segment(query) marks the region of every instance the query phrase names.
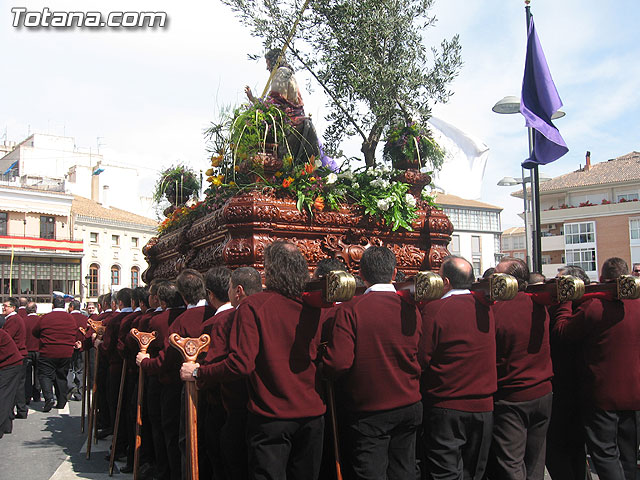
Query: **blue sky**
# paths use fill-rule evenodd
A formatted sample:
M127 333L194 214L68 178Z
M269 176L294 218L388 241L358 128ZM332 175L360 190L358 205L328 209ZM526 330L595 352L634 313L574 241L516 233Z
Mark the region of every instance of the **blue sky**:
M29 131L74 136L79 147L96 148L100 136L101 150L109 160L131 163L149 168L149 188L155 183L154 172L179 161L200 169L208 168L202 132L221 106L243 102L245 83L261 91L267 76L263 63L248 61L246 54L260 52L260 41L250 37L226 7L214 1L125 1L59 0L55 2L3 0L0 4L0 44L2 48L0 86L0 139L6 130L8 140L22 140ZM552 177L578 168L589 149L594 163L640 149L637 136L640 129L640 45L638 29L640 15L636 3L629 0L606 3L589 0L532 0L532 8L538 32L567 116L556 122L570 149L569 154L541 170ZM505 175L520 176L519 164L527 155L527 135L521 115L496 115L490 107L506 94L520 95L526 39L524 2L520 0L439 0L434 10L439 22L425 35L430 45L460 33L464 66L451 88L455 93L448 104L434 106L434 114L483 140L491 149L482 189L482 200L503 207L503 227L518 225L522 203L509 195L514 189L495 185ZM11 8L17 5L40 11L45 6L53 10L110 11L166 11L169 18L168 28L131 30L118 29L70 30L13 28ZM305 102L320 131L325 127L322 119L324 99L317 90L305 94ZM352 155L358 154L357 143L351 143Z

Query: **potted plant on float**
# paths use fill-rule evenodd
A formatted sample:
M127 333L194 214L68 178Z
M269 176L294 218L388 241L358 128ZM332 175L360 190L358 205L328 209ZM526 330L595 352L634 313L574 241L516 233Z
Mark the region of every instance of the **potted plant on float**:
M165 211L165 216L169 216L176 208L184 205L191 199L197 199L200 188L200 181L197 174L191 169L183 165L179 165L165 169L161 173L154 190L153 199L156 204L160 204L165 199L171 204Z
M414 169L419 170L426 166L429 170L437 170L441 168L446 154L433 139L430 130L426 127L410 121L402 121L394 124L388 130L383 151L384 160L389 161L394 168L399 170Z

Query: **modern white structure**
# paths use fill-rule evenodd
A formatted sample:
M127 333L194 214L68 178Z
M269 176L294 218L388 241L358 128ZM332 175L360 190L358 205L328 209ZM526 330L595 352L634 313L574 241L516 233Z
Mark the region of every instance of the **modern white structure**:
M500 215L502 208L478 201L465 199L452 195L438 193L435 201L445 212L453 223L454 229L451 242L447 248L452 254L462 256L472 263L476 277L480 277L486 269L495 266L500 257L500 238L501 234Z
M116 208L108 208L92 200L75 195L73 199L72 213L74 220L74 237L82 240L85 254L82 260L84 294L83 299L95 301L98 295L125 287L143 286L141 275L146 268L142 247L157 233L157 221Z

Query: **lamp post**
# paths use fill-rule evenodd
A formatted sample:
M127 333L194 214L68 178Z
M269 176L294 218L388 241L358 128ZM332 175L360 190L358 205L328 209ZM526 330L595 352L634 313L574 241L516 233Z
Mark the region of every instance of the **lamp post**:
M531 267L533 272L542 273L542 267L541 237L540 232L540 208L539 189L540 179L537 165L530 169L531 173L529 179L531 183L531 199L533 216L532 221L533 229L531 237L533 246L532 251L533 255ZM514 114L520 112L520 100L515 96L507 96L497 102L492 109L495 113L504 114ZM534 132L532 128L528 127L529 158L531 158L534 150ZM525 198L525 230L528 226L527 215L527 211L526 188L523 181L523 187ZM564 117L566 112L559 110L551 116L552 120ZM524 179L524 169L522 169L522 176Z
M87 301L90 296L90 281L91 277L88 273L84 278L85 280L85 284L83 285L85 289L85 302Z

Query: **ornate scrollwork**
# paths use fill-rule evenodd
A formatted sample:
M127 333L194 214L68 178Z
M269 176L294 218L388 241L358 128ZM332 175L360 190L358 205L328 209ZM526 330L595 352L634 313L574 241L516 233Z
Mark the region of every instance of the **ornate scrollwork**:
M441 276L431 271L421 271L416 274L414 278L415 290L414 295L415 301L429 301L441 298L444 292L444 283Z
M331 271L324 277L325 285L325 301L329 303L338 302L345 302L351 300L355 294L356 288L356 281L353 275L344 271Z
M510 300L514 298L518 291L518 281L512 276L507 274L497 273L493 273L489 278L490 291L489 293L491 301L499 301Z
M580 299L584 295L585 289L584 281L574 276L567 275L559 277L556 281L557 290L556 295L558 302L572 301Z
M623 275L617 279L617 283L618 299L635 299L640 298L640 278L638 277L627 275Z

